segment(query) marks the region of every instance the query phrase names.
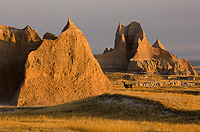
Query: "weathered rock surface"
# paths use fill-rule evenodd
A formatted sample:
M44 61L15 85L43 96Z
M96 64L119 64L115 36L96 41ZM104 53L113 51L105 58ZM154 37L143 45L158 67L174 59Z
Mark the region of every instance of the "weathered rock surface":
M167 51L166 50L158 38L152 47L151 45L148 41L145 36L145 33L142 29L140 24L136 22L131 22L128 26L124 26L120 23L116 32L115 43L114 49L101 55L95 55L103 70L106 71L114 71L141 72L150 72L160 74L183 75L198 75L194 69L192 67L188 61L179 60L176 56ZM125 58L126 56L126 60L125 62Z
M132 72L130 71L139 72L146 72L155 73L166 74L170 74L171 70L172 70L172 66L166 61L162 59L163 60L158 60L154 59L152 60L130 60L127 71Z
M127 71L128 64L129 60L133 57L137 49L137 42L139 38L143 39L143 31L139 23L135 22L130 23L127 27L123 26L120 22L115 35L115 42L114 49L108 52L106 52L103 54L95 55L103 70L106 71Z
M156 41L152 46L152 47L159 48L165 50L166 50L163 45L158 38Z
M192 74L191 71L186 67L184 67L179 59L174 55L163 49L159 47L159 48L152 47L145 37L144 32L143 34L143 39L138 41L138 47L134 57L130 59L129 64L127 70L129 72L149 72L161 74L180 75L194 75L194 71Z
M165 47L158 41L160 40L157 41L161 47L152 47L145 37L144 35L142 42L140 39L138 42L138 47L134 57L130 59L129 64L127 70L129 72L148 72L160 74L179 75L197 75L197 74L194 70L190 64L184 64L174 55L163 49Z
M95 55L101 66L104 71L126 71L127 69L129 59L134 56L134 53L137 49L137 40L135 40L143 37L143 32L139 23L135 22L133 22L126 27L123 26L120 22L117 30L115 36L115 46L113 50L109 52L105 52L104 54L100 55Z
M124 71L128 70L126 69L128 65L128 62L126 58L126 45L124 35L121 35L121 39L118 44L116 48L108 52L103 53L105 54L99 55L95 55L96 59L98 60L100 64L102 69L105 71Z
M57 36L51 33L47 32L46 32L43 37L43 39L47 39L54 40L58 38Z
M193 68L189 61L185 59L181 59L181 61L180 59L181 63L184 67L185 71L189 72L186 74L193 75L198 75L198 74ZM188 71L188 69L189 69L189 70Z
M70 19L62 32L62 33L57 39L53 40L44 39L41 45L37 50L33 51L29 54L26 62L25 73L25 77L24 82L19 90L14 102L16 102L17 106L25 106L48 105L52 105L61 104L72 101L92 96L99 95L107 91L112 89L112 85L107 78L103 73L100 66L97 61L94 57L92 53L89 45L81 30L78 29Z
M8 26L6 26L0 25L0 104L10 104L13 97L23 81L25 72L24 71L25 67L24 66L26 59L29 53L30 52L38 48L41 42L41 39L37 33L35 29L34 31L30 26L27 26L23 29L19 29Z

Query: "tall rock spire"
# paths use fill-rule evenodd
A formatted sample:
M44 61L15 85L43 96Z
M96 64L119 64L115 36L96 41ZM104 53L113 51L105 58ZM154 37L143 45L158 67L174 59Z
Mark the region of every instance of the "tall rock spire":
M63 29L62 32L63 32L70 28L73 29L78 29L74 23L72 22L70 18L68 18L68 21L66 25Z
M117 30L119 31L117 32L121 32L122 28L122 23L120 22Z
M197 73L193 72L193 68L187 63L189 62L184 62L181 64L179 59L174 55L165 50L164 46L162 44L158 38L156 42L155 42L153 46L151 45L145 36L145 33L140 24L139 22L133 21L127 26L123 26L120 22L116 32L114 50L111 51L102 55L95 55L101 66L104 71L117 71L140 72L154 72L154 73L158 72L159 74L186 75L197 75L195 74ZM128 63L128 66L127 64L124 60L125 58Z

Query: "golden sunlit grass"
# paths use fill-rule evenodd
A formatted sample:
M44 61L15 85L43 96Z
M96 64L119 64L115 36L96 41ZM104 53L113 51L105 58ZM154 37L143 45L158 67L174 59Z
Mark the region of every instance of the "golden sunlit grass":
M196 110L200 110L200 96L184 94L180 94L176 93L177 94L171 93L160 93L146 92L136 91L132 90L134 91L120 91L114 92L114 93L126 95L133 96L141 98L149 99L155 101L161 102L164 106L176 109L177 110L192 111Z
M131 89L125 89L121 82L124 78L125 73L110 73L106 74L116 89L117 90L103 95L80 100L61 105L48 107L28 107L24 108L16 107L1 107L0 110L0 121L0 130L3 131L69 131L75 131L114 132L139 132L143 131L148 132L161 131L169 132L167 131L176 132L200 132L200 94L199 96L200 88L198 87L164 87L146 88L138 87ZM162 81L161 77L156 75L147 77L140 75L135 76L132 74L128 74L137 80L134 81L149 81L153 80ZM130 83L134 80L125 80Z
M60 119L48 118L44 116L39 116L41 117L31 118L23 118L17 119L19 118L13 118L1 119L0 122L1 125L0 128L3 131L9 130L10 131L34 131L84 131L105 132L128 132L155 131L164 131L183 132L198 132L200 129L199 125L191 124L179 124L161 123L157 122L139 121L128 121L116 120L112 120L97 118L86 118L82 117L82 118L73 117L70 119Z

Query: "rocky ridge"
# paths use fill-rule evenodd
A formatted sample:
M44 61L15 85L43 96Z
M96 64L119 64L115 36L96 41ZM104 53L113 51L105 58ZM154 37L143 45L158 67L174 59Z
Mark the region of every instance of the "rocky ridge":
M8 26L6 26L0 25L0 104L10 104L14 95L22 83L24 78L25 73L24 68L25 62L29 53L34 50L38 48L42 41L38 34L36 30L34 30L29 26L27 26L23 29L19 29Z
M44 39L40 46L37 50L33 51L29 54L26 62L24 83L22 85L14 101L18 106L27 106L50 105L54 105L61 104L85 98L102 94L109 90L112 90L112 85L102 71L100 66L95 58L92 53L89 45L81 30L77 28L73 22L69 19L67 24L62 31L61 35L55 39Z
M77 28L73 22L69 18L68 22L59 37L51 33L47 33L43 36L43 40L40 38L36 31L29 26L27 26L23 29L19 29L8 26L0 25L0 104L23 106L43 106L61 104L68 102L101 94L109 90L112 90L112 86L107 78L103 73L99 64L92 53L89 45L81 30Z
M142 29L140 24L136 22L132 22L127 26L123 26L120 21L120 23L116 32L114 49L108 52L103 53L105 54L95 55L97 59L101 66L104 71L113 71L138 72L155 73L159 74L178 75L198 75L187 60L180 60L174 55L167 51L162 44L158 38L155 43L151 46L151 45L146 38L145 33Z

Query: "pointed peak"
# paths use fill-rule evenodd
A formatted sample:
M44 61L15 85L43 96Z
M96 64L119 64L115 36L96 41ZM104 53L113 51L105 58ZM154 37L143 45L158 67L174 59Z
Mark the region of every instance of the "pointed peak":
M28 30L32 30L32 28L28 25L23 29Z
M143 39L146 38L144 29L143 32Z
M69 17L68 19L68 23L73 23Z
M122 27L122 23L120 21L119 23L119 27L121 28Z
M70 28L73 29L78 29L74 23L72 22L70 18L68 18L68 21L66 25L62 31L63 32Z
M152 45L152 47L159 48L165 50L166 50L163 45L158 38L157 38L156 42Z
M69 17L68 20L67 24L69 24L69 26L75 26L76 28L76 26Z
M125 28L120 21L117 29L116 34L120 34L121 35L125 33Z
M118 27L117 31L121 31L122 29L122 23L120 22L118 26Z
M158 37L156 41L157 43L161 43Z

